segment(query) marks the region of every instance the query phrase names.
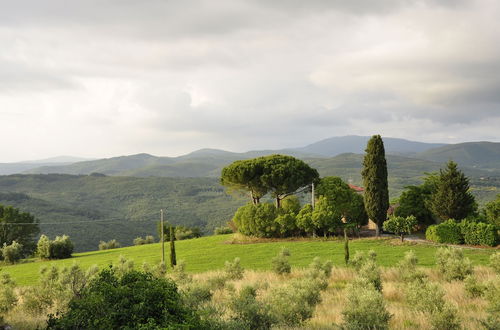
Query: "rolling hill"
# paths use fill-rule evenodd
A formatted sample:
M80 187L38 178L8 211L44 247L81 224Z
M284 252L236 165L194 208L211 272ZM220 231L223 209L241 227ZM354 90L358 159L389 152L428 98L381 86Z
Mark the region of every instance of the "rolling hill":
M432 149L418 153L414 157L437 162L445 162L449 160L453 160L462 166L466 166L485 169L500 169L500 143L490 142L470 142L464 143L443 146L438 148Z

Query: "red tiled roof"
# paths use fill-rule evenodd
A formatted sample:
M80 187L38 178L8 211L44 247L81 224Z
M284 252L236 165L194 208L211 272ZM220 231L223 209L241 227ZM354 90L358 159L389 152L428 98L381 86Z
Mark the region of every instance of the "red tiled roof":
M350 188L356 191L357 192L363 192L364 190L364 188L351 184L348 184Z

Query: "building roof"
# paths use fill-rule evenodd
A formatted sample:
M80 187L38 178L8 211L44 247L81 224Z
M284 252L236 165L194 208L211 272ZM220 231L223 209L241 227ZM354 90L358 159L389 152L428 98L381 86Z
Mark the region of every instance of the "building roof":
M351 184L348 184L350 188L357 192L364 192L364 188Z

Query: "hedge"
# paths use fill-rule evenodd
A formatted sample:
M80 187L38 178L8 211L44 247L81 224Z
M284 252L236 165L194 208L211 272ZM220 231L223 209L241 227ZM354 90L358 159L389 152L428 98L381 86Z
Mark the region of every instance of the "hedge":
M463 236L465 244L473 245L477 245L496 246L498 242L498 236L496 228L491 224L482 223L480 222L464 221L460 223L461 233Z
M426 239L432 241L439 243L460 244L495 246L498 244L499 240L498 233L494 225L478 222L474 222L465 220L460 223L455 222L455 221L451 219L440 224L429 226L426 232Z
M463 244L464 240L461 231L460 225L454 221L455 220L450 219L438 225L430 225L426 231L426 239L439 243L459 244Z

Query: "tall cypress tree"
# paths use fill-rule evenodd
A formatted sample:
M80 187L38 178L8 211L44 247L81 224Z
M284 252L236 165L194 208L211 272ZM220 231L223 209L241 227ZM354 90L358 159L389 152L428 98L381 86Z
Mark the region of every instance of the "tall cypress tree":
M363 162L363 168L362 172L363 182L365 190L364 194L365 208L368 215L376 224L376 235L380 236L380 229L387 216L387 212L389 205L388 180L387 179L388 176L384 145L380 135L374 135L368 142L365 152L366 152Z
M452 219L459 220L463 219L477 210L477 205L473 196L469 190L469 179L457 168L457 164L453 161L449 161L445 170L440 169L440 174L437 181L435 189L431 196L430 203L431 210L439 219L444 220Z
M175 243L175 239L174 230L173 226L170 226L170 259L171 267L174 267L176 264L176 258Z

